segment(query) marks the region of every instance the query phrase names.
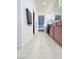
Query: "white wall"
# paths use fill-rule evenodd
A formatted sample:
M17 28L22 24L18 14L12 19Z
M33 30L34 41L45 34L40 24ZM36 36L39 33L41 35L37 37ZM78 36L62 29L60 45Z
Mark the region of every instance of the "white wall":
M28 43L33 37L33 10L35 13L35 31L36 29L35 33L39 32L38 31L38 15L35 9L34 2L33 0L18 0L18 9L17 7L18 11L17 9L18 14L17 12L18 16L17 25L17 31L18 33L17 38L17 43L18 41L17 45L19 45L16 47L20 47ZM32 15L32 25L28 26L30 25L27 25L26 13L25 9L28 8L30 11Z
M51 13L45 14L45 26L46 26L49 20L53 20L51 21L55 20L55 15L53 11L49 12Z
M35 13L35 33L38 33L38 13Z
M33 38L33 24L29 26L30 25L27 25L26 13L25 9L28 8L30 11L32 15L32 17L33 17L33 0L21 0L21 34L22 46L25 44L26 44L30 41L29 40ZM32 23L33 21L33 18L32 19Z
M56 4L53 10L54 10L55 15L62 15L62 2L63 1L59 0Z
M17 47L18 49L21 48L21 42L22 44L21 37L21 9L19 8L21 8L20 4L20 0L17 0Z

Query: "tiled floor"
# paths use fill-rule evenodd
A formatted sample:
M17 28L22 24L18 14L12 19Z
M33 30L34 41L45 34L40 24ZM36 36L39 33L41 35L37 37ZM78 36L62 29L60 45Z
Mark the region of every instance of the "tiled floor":
M60 46L52 39L45 33L44 32L40 32L36 34L35 34L34 38L26 45L23 46L22 49L18 50L18 59L62 59L62 50L61 46Z

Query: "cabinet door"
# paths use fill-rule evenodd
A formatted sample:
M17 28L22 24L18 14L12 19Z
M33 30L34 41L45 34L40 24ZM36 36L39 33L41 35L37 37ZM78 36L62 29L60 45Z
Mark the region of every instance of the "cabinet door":
M54 26L54 39L60 44L62 44L62 25L59 24L62 22L57 22L58 25L56 26Z

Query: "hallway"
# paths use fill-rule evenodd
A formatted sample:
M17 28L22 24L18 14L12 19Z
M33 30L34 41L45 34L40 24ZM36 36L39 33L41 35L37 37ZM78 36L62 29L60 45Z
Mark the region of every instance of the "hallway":
M36 34L35 34L33 38L34 39L31 39L29 43L24 45L19 51L18 49L18 59L62 59L62 50L61 46L60 46L51 38L44 32L40 32Z

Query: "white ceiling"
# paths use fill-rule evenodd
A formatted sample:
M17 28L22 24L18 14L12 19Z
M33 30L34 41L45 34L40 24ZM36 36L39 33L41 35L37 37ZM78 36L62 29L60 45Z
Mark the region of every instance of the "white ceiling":
M59 0L34 0L35 8L38 13L45 13L43 14L48 13L55 8L57 8L55 6L58 1ZM44 7L44 3L46 3L46 5Z

